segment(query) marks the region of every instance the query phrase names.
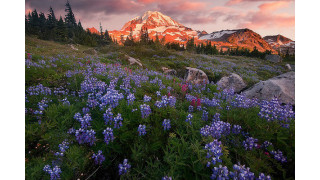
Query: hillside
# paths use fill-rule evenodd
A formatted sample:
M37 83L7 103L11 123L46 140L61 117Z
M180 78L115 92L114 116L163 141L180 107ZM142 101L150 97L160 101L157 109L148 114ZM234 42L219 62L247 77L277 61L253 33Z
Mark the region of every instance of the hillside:
M169 50L164 48L154 49L149 46L139 46L127 47L113 44L94 48L80 45L58 43L51 41L43 41L27 35L26 39L25 118L25 155L26 179L49 179L51 174L62 179L188 179L215 179L216 173L211 171L221 166L219 171L226 170L225 177L243 176L237 171L243 171L251 179L294 179L295 155L294 147L295 139L295 128L294 112L290 105L281 105L278 100L264 101L248 98L229 89L220 89L216 82L230 73L237 73L243 78L248 88L257 82L288 72L285 68L285 62L274 64L261 59L244 57L226 56L214 56ZM186 67L198 68L206 74L210 83L194 84L185 80ZM129 63L128 56L140 62L142 66ZM163 67L177 71L175 75L166 74Z

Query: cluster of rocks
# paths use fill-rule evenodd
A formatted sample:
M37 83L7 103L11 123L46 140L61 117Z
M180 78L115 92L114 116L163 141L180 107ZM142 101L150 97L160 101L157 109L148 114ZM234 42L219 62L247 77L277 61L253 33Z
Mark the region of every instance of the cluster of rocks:
M273 98L278 98L282 103L289 104L295 104L295 71L291 71L286 73L267 80L266 81L262 81L256 84L247 90L243 90L248 86L244 81L238 74L232 73L228 76L223 77L216 83L222 89L233 88L236 93L241 93L245 94L249 98L256 98L262 100L270 100ZM207 83L209 82L208 77L205 72L199 69L190 67L186 67L185 71L184 80L188 82L196 84ZM166 74L171 75L175 75L177 74L176 70L167 68L168 67L162 67L162 71ZM143 64L138 60L131 57L127 56L130 63L130 65L137 64L140 66ZM286 66L288 70L291 70L291 66L287 64Z

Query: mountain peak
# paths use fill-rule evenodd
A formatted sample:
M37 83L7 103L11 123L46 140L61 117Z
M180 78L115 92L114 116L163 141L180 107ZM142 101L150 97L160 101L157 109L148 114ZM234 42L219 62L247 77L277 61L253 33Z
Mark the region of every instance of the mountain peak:
M174 20L170 17L160 12L156 11L146 11L142 16L138 16L134 18L123 26L121 30L123 31L127 30L126 31L130 30L130 28L134 29L143 27L147 26L148 27L154 28L164 26L168 27L169 26L173 26L180 27L184 26Z

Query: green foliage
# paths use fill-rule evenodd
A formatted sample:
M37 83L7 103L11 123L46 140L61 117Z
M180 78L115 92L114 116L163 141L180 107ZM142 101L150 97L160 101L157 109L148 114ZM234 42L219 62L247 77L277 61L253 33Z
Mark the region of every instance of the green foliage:
M76 112L81 112L87 103L87 99L69 95L70 106L63 105L60 100L66 96L46 96L52 100L45 110L40 125L34 114L27 112L25 124L26 179L49 179L48 175L43 172L44 165L49 164L57 158L52 154L58 150L58 146L65 138L72 142L70 146L62 160L62 179L85 179L92 175L90 179L158 179L167 175L177 179L209 179L212 172L206 165L207 161L204 146L214 138L201 136L199 132L200 128L210 123L212 116L217 112L221 114L221 120L233 124L238 124L242 126L244 132L248 132L254 137L258 139L260 144L264 141L269 141L273 143L275 149L281 149L288 158L288 163L283 165L272 158L265 155L261 150L245 151L241 145L244 137L233 135L221 138L223 152L222 161L230 169L238 162L247 166L256 174L260 172L271 175L275 179L294 179L295 157L295 141L294 120L290 125L290 129L283 128L275 122L268 122L258 117L259 109L255 108L244 109L240 108L235 108L229 111L225 109L227 103L221 103L222 108L208 107L209 117L209 122L201 121L202 111L193 112L192 126L185 122L190 102L186 101L179 85L181 79L174 77L175 81L156 75L149 75L150 80L156 77L161 79L163 84L173 88L171 94L177 98L176 108L169 107L160 109L155 107L154 102L159 99L155 93L159 88L158 84L144 83L138 88L133 81L132 86L135 90L136 101L131 105L127 105L126 99L120 101L119 106L113 110L117 113L121 113L123 119L123 126L119 129L114 129L115 141L107 145L103 141L102 131L106 128L103 118L103 112L96 108L90 111L92 119L92 127L96 132L97 142L92 147L85 145L79 145L75 140L75 136L66 132L72 127L78 129L81 124L72 118ZM199 60L200 55L195 56L187 52L179 55L174 51L163 48L153 48L146 45L124 46L107 45L107 46L97 48L97 52L104 54L98 58L101 63L111 64L117 62L128 68L136 69L131 66L127 66L124 56L128 54L140 59L146 68L151 69L160 68L154 66L163 66L177 70L179 75L183 76L185 67L190 66L197 67L194 61ZM26 87L42 84L51 88L63 86L72 91L79 91L84 77L81 73L68 78L64 74L71 69L84 70L84 67L77 66L79 60L83 64L87 62L87 58L74 58L70 55L59 57L55 67L51 66L44 69L32 67L26 69ZM142 120L139 107L143 102L143 95L151 96L153 101L149 103L153 114L148 118ZM192 95L212 99L215 92L219 92L216 85L210 84L205 87L211 91L200 93L188 91ZM120 178L118 174L118 164L123 162L124 157L128 159L132 167L128 174ZM99 167L94 164L91 155L101 149L107 160ZM28 96L27 108L37 109L37 104L45 96ZM225 72L218 73L202 68L208 76L210 80L215 82L223 76ZM232 63L233 59L227 56L214 56L204 62L214 65L222 64L214 58L224 58ZM138 124L146 124L147 133L145 136L139 137L137 131ZM163 131L162 123L163 119L171 119L171 130ZM32 61L36 62L49 59L36 54L32 54ZM110 80L107 75L94 75L98 79L108 84ZM55 44L55 46L45 46L64 49L66 46ZM273 74L262 71L261 76L272 76ZM233 62L239 61L247 66L243 59L237 58ZM164 95L168 93L166 89L162 89L160 94ZM83 51L93 48L81 47ZM26 43L30 43L41 42L31 40ZM132 109L139 109L133 113ZM36 52L42 52L35 48ZM154 57L155 54L162 57ZM189 61L190 57L195 59ZM119 82L123 81L121 76Z

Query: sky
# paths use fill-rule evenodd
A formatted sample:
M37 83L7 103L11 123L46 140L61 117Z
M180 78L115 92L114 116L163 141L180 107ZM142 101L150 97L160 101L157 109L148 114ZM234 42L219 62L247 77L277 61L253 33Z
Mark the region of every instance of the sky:
M295 41L295 0L159 0L69 0L73 11L77 20L81 20L82 26L85 28L94 27L98 30L100 21L103 29L114 30L120 30L124 24L135 17L143 15L147 11L158 11L169 16L180 23L195 30L204 30L209 33L227 29L233 29L248 28L260 34L261 36L281 34ZM26 0L25 11L26 14L35 9L39 12L44 12L46 15L50 6L52 7L57 17L57 18L66 16L64 11L66 0Z

